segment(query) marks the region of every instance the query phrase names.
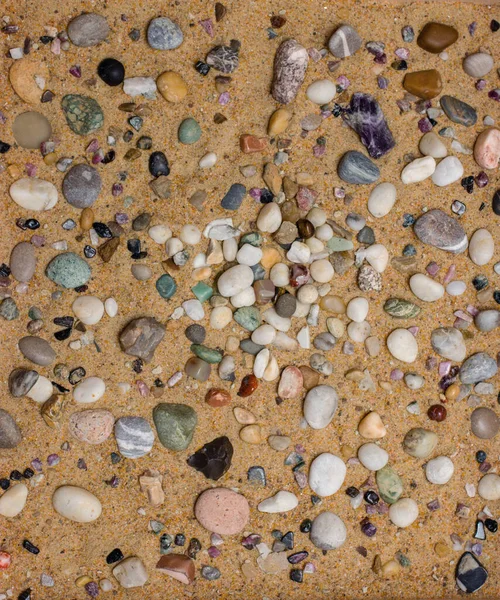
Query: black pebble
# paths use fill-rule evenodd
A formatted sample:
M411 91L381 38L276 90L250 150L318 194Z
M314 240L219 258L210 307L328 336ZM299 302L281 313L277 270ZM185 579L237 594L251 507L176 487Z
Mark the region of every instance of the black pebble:
M305 519L300 525L300 531L303 533L309 533L311 530L312 525L312 521L309 519Z
M96 232L99 237L109 239L113 237L111 231L107 225L103 223L99 222L94 222L93 224L93 228Z
M493 32L497 32L500 28L500 24L497 20L493 19L490 24L491 31Z
M203 61L199 61L194 64L195 68L200 74L204 76L208 75L208 74L210 70L210 66L204 62Z
M24 540L22 543L23 548L24 548L31 553L35 555L36 555L40 552L39 548L38 548L32 544L29 540Z
M261 190L260 203L265 204L271 203L273 201L274 197L274 196L270 190L266 188L262 188Z
M115 151L111 149L105 154L101 162L103 163L101 164L108 164L115 160L116 154L116 152Z
M174 544L177 546L184 546L186 542L186 538L184 534L178 533L180 534L176 534L174 541Z
M378 497L377 493L372 490L369 490L365 492L364 496L364 500L370 505L375 505L377 504L379 500L379 495Z
M17 470L13 470L10 475L10 479L16 481L18 481L22 478L22 474Z
M375 243L375 235L373 229L365 225L357 234L357 241L367 245L371 245Z
M24 222L24 226L29 229L31 230L35 230L39 228L40 227L40 223L38 220L34 219L30 218L32 219L28 219Z
M170 175L170 170L167 158L163 152L157 151L151 154L149 158L149 171L153 177L166 176Z
M206 335L206 331L204 327L198 324L193 324L186 327L185 334L188 340L196 344L202 344L205 340Z
M11 147L11 145L5 142L1 141L0 142L0 154L4 154L9 151L9 150Z
M65 316L61 317L55 317L53 320L54 324L59 326L66 327L72 327L74 323L74 318L71 316Z
M94 258L97 252L96 249L89 245L85 245L84 250L84 256L89 259Z
M292 569L290 572L290 579L295 582L300 583L304 582L303 581L303 571L298 569Z
M495 520L490 518L486 518L488 519L485 519L484 524L487 530L492 533L496 533L498 530L498 522Z
M290 550L294 548L294 534L292 531L288 531L281 539L281 542L284 544L286 549Z
M97 71L100 78L109 86L117 86L123 82L125 75L125 70L123 64L118 60L111 58L106 58L100 62Z
M197 554L201 549L201 545L200 541L196 538L192 538L189 543L188 550L187 554L190 558L195 559Z
M500 189L498 189L495 193L492 200L492 207L493 211L496 215L500 216Z
M34 475L34 471L30 468L26 468L23 473L23 477L26 479L31 479Z
M30 600L31 598L31 588L28 588L22 592L18 595L18 600Z
M62 330L61 330L54 333L54 335L55 339L59 341L63 341L69 338L71 334L72 330L71 328L67 328Z
M124 556L122 552L119 548L116 548L113 550L107 555L106 559L106 563L108 564L112 564L117 562L123 559L125 557Z
M5 491L6 490L10 487L10 482L8 479L4 478L3 478L1 479L0 480L0 488Z
M141 243L139 239L135 238L132 238L127 241L127 249L133 254L135 254L140 253L141 249Z
M86 370L82 367L77 367L70 372L68 380L72 385L76 385L78 383L84 378L86 374Z

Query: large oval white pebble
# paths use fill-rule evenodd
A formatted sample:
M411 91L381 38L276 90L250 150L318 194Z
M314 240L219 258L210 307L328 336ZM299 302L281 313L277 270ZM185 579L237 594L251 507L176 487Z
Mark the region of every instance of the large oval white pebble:
M225 297L229 297L234 296L252 285L254 278L253 272L249 266L243 265L237 265L230 268L220 276L217 282L218 289L220 294Z
M419 148L422 154L426 156L431 156L435 158L443 158L447 156L447 149L445 145L433 131L425 133L420 140L419 144Z
M334 388L328 385L320 385L311 389L306 395L303 408L304 416L310 427L314 429L324 429L332 420L338 405L338 397Z
M454 465L451 459L446 456L439 456L427 462L425 469L426 478L431 483L439 485L446 484L451 478L454 472Z
M73 391L73 396L76 402L81 403L92 403L98 400L103 396L106 387L104 381L98 377L88 377L76 386Z
M80 321L86 325L95 325L100 321L104 314L104 304L100 299L94 296L79 296L74 301L72 305L72 309L75 315Z
M410 288L414 295L422 301L431 302L437 301L439 299L444 295L444 288L440 283L429 277L423 274L414 274L409 281Z
M443 187L449 185L462 178L464 171L463 166L458 158L454 156L448 156L439 162L432 176L432 180L436 186Z
M102 509L102 505L98 498L88 491L76 486L66 485L58 488L54 493L52 497L52 503L55 510L62 516L70 520L81 523L86 523L94 521L101 515Z
M18 180L11 185L9 191L10 196L15 203L29 211L45 211L54 207L58 200L58 193L56 187L51 183L47 181L33 177L27 177Z
M393 207L396 201L396 197L397 193L396 188L392 183L385 182L377 185L371 192L368 201L368 210L374 217L379 218L386 216Z
M418 505L412 498L402 498L390 506L389 511L389 518L397 527L404 528L410 526L418 517Z
M494 241L492 235L487 229L482 228L475 231L470 240L469 247L469 256L475 265L482 266L488 263L492 258L494 254Z
M346 466L342 459L330 453L323 453L316 457L312 462L310 466L308 479L310 488L320 497L326 497L335 494L340 488L345 480L346 472Z
M282 219L281 211L279 206L276 202L271 202L264 205L260 211L256 221L257 227L261 232L273 233L277 231L281 225Z
M364 467L371 471L377 471L385 467L389 459L389 455L383 448L372 442L362 445L358 450L358 458Z
M353 321L360 323L365 320L368 314L369 308L369 304L368 300L364 297L356 297L349 301L346 311L347 316Z
M405 184L420 182L426 179L432 175L436 168L436 162L434 158L430 156L426 156L426 157L415 159L404 168L401 174L401 181Z
M334 83L326 78L321 80L318 80L309 85L306 91L306 97L315 104L322 105L327 104L336 96L336 87Z
M416 360L418 353L418 346L415 337L407 330L399 327L390 333L387 339L387 346L392 356L397 359L407 363L412 363Z
M0 515L9 518L14 517L21 513L26 503L28 493L28 489L26 485L22 483L18 483L7 490L0 498Z
M329 260L325 259L320 259L313 262L310 266L310 275L316 282L321 283L325 283L329 282L332 278L334 274L334 269L332 265Z

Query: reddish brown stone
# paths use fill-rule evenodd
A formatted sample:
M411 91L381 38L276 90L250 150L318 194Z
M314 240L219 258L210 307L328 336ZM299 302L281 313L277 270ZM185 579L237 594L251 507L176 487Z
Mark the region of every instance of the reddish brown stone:
M266 138L259 138L255 136L249 134L245 134L240 137L240 148L243 153L251 153L260 152L264 150L267 146L267 142Z
M416 96L423 99L431 99L439 95L442 90L442 82L441 77L438 71L434 69L421 71L406 74L403 83L404 89Z
M240 397L248 397L253 394L253 392L257 389L258 385L258 381L255 375L249 374L244 377L241 383L240 388L237 395Z
M441 23L431 22L426 24L420 33L417 39L418 46L431 53L438 54L457 41L458 37L458 33L457 30L450 26Z
M162 556L156 565L156 569L157 569L169 575L175 579L185 584L190 584L194 581L195 575L195 567L192 559L185 555L171 553L173 554L167 554Z
M220 407L225 406L231 403L231 395L225 389L211 388L207 393L205 397L206 403L213 407Z

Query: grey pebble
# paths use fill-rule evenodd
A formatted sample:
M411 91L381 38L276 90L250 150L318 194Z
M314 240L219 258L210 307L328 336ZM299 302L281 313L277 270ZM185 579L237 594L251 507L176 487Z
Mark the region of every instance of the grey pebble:
M337 29L330 38L328 45L330 51L336 58L344 58L352 55L360 49L362 45L362 40L358 34L350 25L344 24Z
M19 311L15 301L13 298L8 297L3 300L0 304L0 316L6 320L9 321L17 319L19 316Z
M120 345L123 351L128 354L142 359L148 362L152 359L154 352L156 348L163 338L166 330L165 326L152 317L142 317L132 320L121 332L119 338Z
M22 438L21 431L11 415L6 411L0 408L0 449L11 449L16 447L21 442Z
M416 220L414 227L414 232L420 241L425 244L456 254L460 253L466 250L468 245L467 235L461 224L455 219L451 217L439 209L434 209L425 213Z
M34 363L41 366L49 366L56 358L56 353L47 341L41 338L34 336L25 336L18 341L19 348L24 357Z
M310 357L309 361L310 367L319 373L326 377L333 373L333 366L331 362L326 359L326 357L321 354L317 353L313 353Z
M276 301L274 306L277 314L281 317L286 318L291 318L296 311L297 301L295 297L288 293L286 293L279 296Z
M221 577L221 573L219 569L215 567L206 565L204 565L201 569L201 574L204 579L211 581L219 579Z
M194 323L188 326L185 331L185 334L188 340L195 344L201 344L205 341L206 335L206 331L204 327L199 324Z
M471 356L464 361L460 369L460 379L462 383L469 384L477 383L493 377L497 373L498 369L496 361L485 352L479 352Z
M114 431L116 440L120 453L127 458L137 459L149 453L153 446L154 440L154 434L150 425L146 419L139 417L130 416L121 418L116 421Z
M221 201L221 205L223 209L230 210L235 210L239 209L241 205L246 194L246 187L241 184L236 183L232 184L228 191Z
M455 123L457 123L468 127L474 125L477 121L477 112L472 106L449 95L445 95L440 98L440 105L448 118Z
M36 265L36 259L34 246L27 242L20 242L12 249L10 257L10 267L12 275L18 282L29 282L35 273Z
M368 226L364 226L357 234L357 241L368 246L374 244L376 240L374 232L372 228Z
M67 172L64 178L62 186L63 195L70 205L82 209L92 206L97 199L102 189L102 182L98 171L92 166L83 163L74 166Z
M183 34L178 24L177 24L167 17L157 17L159 18L152 19L147 30L147 41L151 48L159 50L171 50L180 46L183 41Z
M87 47L94 46L105 40L109 34L110 30L106 20L103 16L93 13L86 13L74 18L69 24L67 28L68 35L73 44L80 47Z
M313 344L316 349L324 351L328 351L332 349L335 345L337 340L330 332L324 332L317 335L314 339Z
M379 168L370 159L360 152L356 151L348 151L341 158L337 168L339 177L345 182L353 184L368 184L373 183L379 179L380 175Z
M260 466L253 466L248 469L247 478L250 483L260 485L265 487L267 483L266 478L266 474L264 468Z
M132 225L132 229L135 231L142 231L146 229L149 225L151 221L152 216L150 213L144 212L139 215L133 220Z
M476 315L474 320L476 328L483 332L489 332L495 329L500 326L500 310L490 309L481 311Z
M242 351L255 356L263 349L266 347L255 343L249 338L240 341L240 347Z
M36 383L40 375L36 371L19 368L12 371L9 377L9 392L15 397L22 397L26 395Z

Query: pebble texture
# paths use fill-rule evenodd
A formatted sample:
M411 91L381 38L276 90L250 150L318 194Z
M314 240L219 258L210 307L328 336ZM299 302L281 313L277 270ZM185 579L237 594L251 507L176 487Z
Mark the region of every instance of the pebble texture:
M125 457L134 459L142 457L149 453L153 446L154 439L154 435L150 425L146 420L141 417L132 417L123 417L117 420L115 426L115 437L120 453Z
M98 197L102 186L101 178L98 171L94 168L83 163L71 168L64 177L62 188L63 194L68 203L77 208L83 209L92 206Z
M467 249L468 244L467 235L458 220L449 216L441 210L437 209L433 209L422 215L416 222L413 230L421 242L455 254L463 252Z

